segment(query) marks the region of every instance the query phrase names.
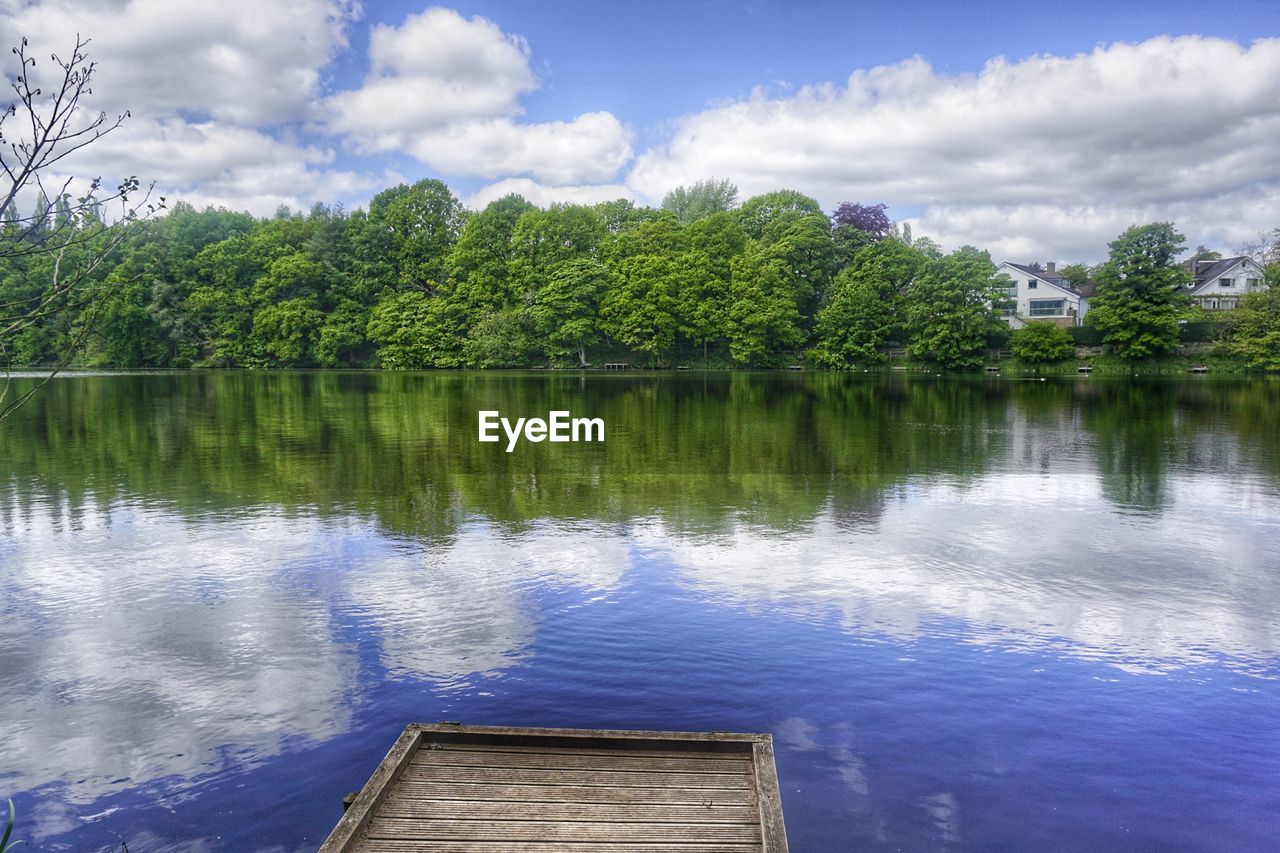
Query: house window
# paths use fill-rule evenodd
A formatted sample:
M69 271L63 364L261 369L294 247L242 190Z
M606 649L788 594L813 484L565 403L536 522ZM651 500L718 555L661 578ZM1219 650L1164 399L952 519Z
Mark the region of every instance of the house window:
M1251 291L1259 289L1261 285L1261 278L1249 278L1247 281L1247 289Z
M1003 295L1009 298L1016 299L1018 292L1017 284L1013 284L1003 288Z
M1016 316L1016 306L1012 305L1005 305L1000 308L1001 316L1007 318Z
M1233 287L1234 283L1234 278L1219 278L1218 283L1220 287L1227 288Z
M1033 317L1042 316L1065 316L1066 299L1042 299L1029 301L1029 315Z
M1218 305L1218 301L1215 299L1209 299L1206 303L1207 308L1212 309L1217 309Z
M1028 280L1027 285L1027 289L1037 289L1037 282L1034 280Z

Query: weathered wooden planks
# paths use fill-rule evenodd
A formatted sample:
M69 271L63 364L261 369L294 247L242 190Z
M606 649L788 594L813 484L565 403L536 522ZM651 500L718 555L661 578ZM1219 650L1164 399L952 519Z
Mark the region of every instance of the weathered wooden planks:
M478 783L422 782L403 779L395 788L395 795L404 798L480 801L583 802L694 805L714 804L755 806L756 799L754 792L748 789L689 789L672 787L529 785Z
M322 853L342 851L446 850L524 851L624 850L628 851L723 850L783 851L787 849L771 741L768 735L470 727L442 724L408 726L322 847Z

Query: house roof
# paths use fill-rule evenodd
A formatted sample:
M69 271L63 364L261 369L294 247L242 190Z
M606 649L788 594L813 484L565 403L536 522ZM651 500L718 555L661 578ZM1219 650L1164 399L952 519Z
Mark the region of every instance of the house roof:
M1082 295L1079 290L1072 286L1069 280L1059 275L1049 273L1045 270L1036 266L1019 264L1011 262L1005 263L1026 274L1031 275L1078 296Z
M1195 268L1193 289L1198 289L1206 283L1215 279L1242 261L1250 260L1246 255L1217 260L1210 263L1205 261L1195 261Z

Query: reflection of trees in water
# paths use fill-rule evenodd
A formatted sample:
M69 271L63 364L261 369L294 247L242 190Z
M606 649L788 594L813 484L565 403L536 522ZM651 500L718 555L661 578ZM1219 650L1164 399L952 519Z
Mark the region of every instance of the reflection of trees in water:
M172 502L184 512L203 513L267 506L305 513L356 513L373 517L387 531L447 542L467 515L480 515L515 533L539 518L623 520L656 515L687 530L722 531L738 519L781 529L811 522L825 505L855 525L873 524L886 495L922 479L974 482L996 463L1048 470L1078 443L1090 446L1108 500L1122 507L1155 511L1167 506L1169 467L1248 466L1276 479L1277 387L1268 383L1110 382L1017 382L893 375L777 374L667 374L636 376L475 373L250 373L244 372L86 378L57 381L0 433L0 454L18 504L38 493L69 512L125 494ZM477 410L495 409L511 415L541 415L555 407L605 419L610 433L604 445L520 445L513 454L475 440Z
M1205 471L1234 481L1259 480L1273 491L1280 480L1280 452L1274 439L1280 426L1280 384L1266 380L1240 381L1172 381L1166 380L1094 381L1077 393L1081 425L1090 436L1104 496L1121 509L1158 513L1171 505L1170 476Z
M1082 424L1093 436L1096 462L1105 497L1119 508L1156 513L1170 504L1166 480L1168 467L1175 455L1177 442L1193 427L1187 419L1178 417L1178 387L1167 383L1100 383L1082 404Z

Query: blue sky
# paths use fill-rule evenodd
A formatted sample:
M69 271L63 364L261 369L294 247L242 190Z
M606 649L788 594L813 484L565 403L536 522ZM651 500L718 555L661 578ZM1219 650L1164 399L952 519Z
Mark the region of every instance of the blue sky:
M540 204L623 197L654 204L673 186L707 177L729 177L748 195L785 186L808 192L829 208L840 201L887 202L891 213L948 246L972 242L1014 259L1097 259L1110 238L1136 220L1174 219L1192 241L1230 250L1279 224L1280 129L1280 3L1125 3L724 3L458 2L439 7L419 2L122 0L0 0L0 32L26 35L43 54L81 32L93 37L101 108L132 110L131 126L72 165L76 170L151 176L172 196L268 214L278 206L337 200L356 207L384 186L425 177L441 177L472 207L514 190Z

